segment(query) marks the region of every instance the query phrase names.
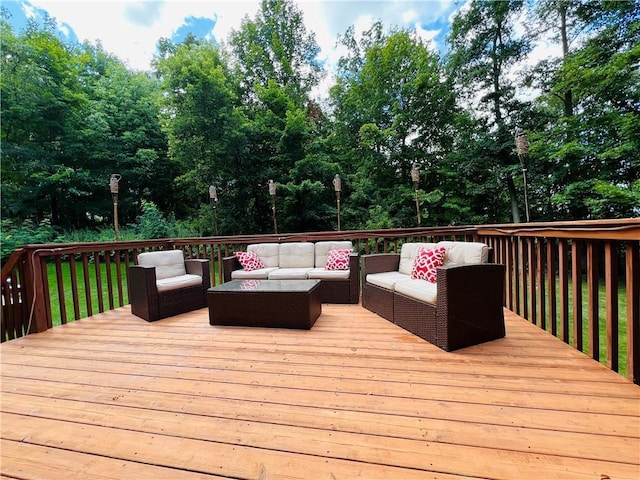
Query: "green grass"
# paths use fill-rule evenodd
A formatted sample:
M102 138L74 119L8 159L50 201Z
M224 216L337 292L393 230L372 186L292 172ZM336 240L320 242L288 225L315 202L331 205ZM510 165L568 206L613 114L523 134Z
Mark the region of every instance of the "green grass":
M96 265L91 261L88 265L88 273L92 313L95 314L99 312L98 291L102 291L104 310L110 310L108 291L108 277L105 263L100 263L101 282L98 289L96 277ZM47 264L47 271L51 300L52 324L56 326L62 324L60 304L57 287L56 268L55 264ZM64 302L66 309L67 322L75 320L70 267L68 262L63 262L61 266L64 290ZM78 289L79 319L89 316L84 285L85 280L82 262L76 261L76 272ZM111 263L111 276L113 292L114 308L121 306L119 301L117 272L114 263ZM129 304L125 270L126 265L122 263L121 268L123 299L122 305Z
M625 284L619 284L618 290L618 373L626 377L627 372L627 330L626 312L627 304ZM603 364L607 365L607 337L606 314L606 292L604 282L600 282L598 287L599 349L599 361ZM588 300L586 280L583 279L582 286L582 351L588 355L592 355L589 349L589 338L590 334L588 322L588 311L587 304ZM577 348L576 342L574 341L573 298L572 282L569 278L568 293L569 342L573 346ZM556 317L557 337L562 338L560 291L559 277L556 277ZM548 318L549 312L548 283L545 277L545 307ZM551 332L551 323L554 319L547 319L546 331Z

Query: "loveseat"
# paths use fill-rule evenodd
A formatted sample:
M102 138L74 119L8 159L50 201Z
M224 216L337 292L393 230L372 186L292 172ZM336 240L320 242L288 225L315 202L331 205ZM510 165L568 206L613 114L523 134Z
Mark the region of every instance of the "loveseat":
M254 280L291 280L320 279L321 302L326 303L359 303L359 280L360 274L359 255L354 252L352 243L348 241L321 241L316 243L308 242L268 243L249 244L245 251L235 252L233 256L223 258L223 267L224 281L249 279Z
M450 351L503 337L505 333L503 303L505 271L504 265L488 263L490 251L487 245L477 242L460 242L444 241L436 243L404 243L399 254L375 254L362 256L362 274L363 280L362 303L364 307L446 351Z
M164 250L137 254L136 265L129 266L129 295L132 313L148 321L153 321L205 307L207 303L206 294L210 284L209 261L202 259L191 259L185 260L183 250Z

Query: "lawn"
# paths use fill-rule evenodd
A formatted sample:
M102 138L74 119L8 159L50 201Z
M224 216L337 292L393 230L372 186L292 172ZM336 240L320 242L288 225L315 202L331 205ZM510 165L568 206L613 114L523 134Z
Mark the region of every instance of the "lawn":
M47 267L47 271L50 293L52 300L51 307L53 326L61 325L61 312L59 307L57 290L56 269L55 264L49 263ZM67 321L74 321L73 295L69 262L63 262L61 266L64 289L64 298L67 315ZM85 278L81 262L76 262L76 272L78 288L79 318L89 317L84 286ZM96 277L95 263L91 262L88 265L88 273L90 288L90 295L93 314L99 312L98 291ZM108 285L108 278L105 262L100 264L100 272L101 282L100 289L102 293L105 311L109 309ZM119 307L118 290L118 279L115 264L111 264L111 278L114 300L114 306ZM123 263L121 268L123 291L123 305L129 304L126 282L125 267Z
M618 285L618 351L619 373L625 377L627 373L627 332L626 311L627 305L626 288L623 282ZM605 282L601 281L598 286L599 334L599 361L606 365L607 361L606 298ZM589 346L588 303L588 296L586 279L583 279L582 286L582 351L590 356ZM572 346L576 347L573 337L573 294L572 283L569 278L568 292L569 342ZM558 336L561 336L562 327L560 316L560 287L559 278L556 276L556 310L557 314L556 323ZM548 315L549 309L548 284L545 278L545 307ZM551 332L551 322L547 323L546 330Z

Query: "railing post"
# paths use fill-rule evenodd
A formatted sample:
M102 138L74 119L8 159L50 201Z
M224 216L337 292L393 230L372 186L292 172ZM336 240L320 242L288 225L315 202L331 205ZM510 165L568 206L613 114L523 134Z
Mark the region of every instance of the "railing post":
M29 313L29 329L28 333L36 333L46 331L51 325L51 316L48 302L49 293L46 271L46 257L37 255L37 251L30 251L27 257L28 284L25 289L27 293L26 297L28 302L27 309Z
M562 339L565 343L570 343L569 320L569 291L568 268L569 263L568 244L567 240L563 238L558 240L558 259L559 257L558 268L559 294L560 298L560 323Z
M627 364L628 378L636 384L640 385L640 255L638 242L628 241L626 245L626 271L627 315Z

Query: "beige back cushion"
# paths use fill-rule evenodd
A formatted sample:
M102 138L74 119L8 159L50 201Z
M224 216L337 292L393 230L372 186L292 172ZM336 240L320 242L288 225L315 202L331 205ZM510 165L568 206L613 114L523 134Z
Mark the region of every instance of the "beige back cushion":
M182 250L165 250L167 251L148 252L140 253L138 256L138 264L142 266L156 267L156 280L158 280L185 275L186 273L184 257Z
M329 250L346 249L353 251L353 244L349 241L323 241L315 243L315 268L325 268Z
M279 264L280 268L295 268L314 267L314 244L309 242L296 242L294 243L284 243L280 244L280 260Z
M278 267L279 265L279 252L280 244L276 243L263 243L261 244L251 244L247 246L247 251L252 251L256 253L256 254L267 268Z
M436 243L404 243L401 248L399 268L399 272L406 275L410 275L413 267L414 260L419 248L424 248L431 249L435 247Z
M443 241L436 244L439 246L446 246L446 253L444 261L444 266L451 265L468 264L487 263L488 259L489 248L486 244L477 242L463 242Z

